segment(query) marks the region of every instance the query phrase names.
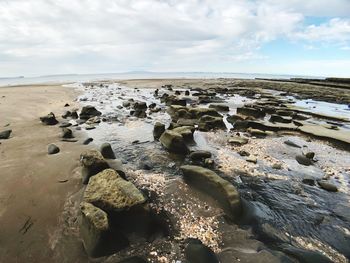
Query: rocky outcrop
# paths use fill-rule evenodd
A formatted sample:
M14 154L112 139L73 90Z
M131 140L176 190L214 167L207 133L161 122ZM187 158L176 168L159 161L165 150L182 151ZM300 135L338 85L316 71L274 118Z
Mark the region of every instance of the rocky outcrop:
M241 215L242 211L240 196L238 192L234 186L229 182L225 180L218 175L214 172L208 169L202 167L190 165L187 165L180 167L183 173L185 181L189 184L209 195L216 200L217 200L227 215L232 219L237 219Z
M86 184L89 182L89 178L94 175L110 167L100 152L96 150L90 150L81 154L80 158L81 166L82 164L82 169L83 183Z
M43 124L48 125L56 125L58 122L53 112L49 113L48 115L41 117L40 116L40 120Z
M159 139L162 144L168 151L180 154L187 154L188 152L189 151L184 139L182 135L172 130L167 130L161 135L160 139Z
M1 132L0 133L0 139L9 139L10 136L12 132L12 130L6 130Z
M97 116L101 116L102 114L101 112L96 109L96 108L90 105L83 107L80 114L80 119L87 120L93 117Z

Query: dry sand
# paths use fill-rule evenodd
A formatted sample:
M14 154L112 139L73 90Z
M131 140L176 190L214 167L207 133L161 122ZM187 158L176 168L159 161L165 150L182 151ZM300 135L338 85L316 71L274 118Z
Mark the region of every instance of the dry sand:
M0 87L0 130L13 129L10 139L0 141L0 262L53 262L55 242L55 236L60 226L59 219L62 213L64 204L68 197L81 189L81 182L79 176L79 156L85 147L81 143L59 142L60 130L59 126L46 126L40 123L39 117L47 114L52 111L59 117L64 111L79 106L74 103L77 93L73 89L55 85L29 85L31 86ZM60 147L61 153L54 155L47 155L47 147L50 143L54 143ZM70 107L64 108L65 103L70 103ZM61 258L61 262L69 262ZM61 180L68 180L62 184ZM9 123L9 127L3 127Z

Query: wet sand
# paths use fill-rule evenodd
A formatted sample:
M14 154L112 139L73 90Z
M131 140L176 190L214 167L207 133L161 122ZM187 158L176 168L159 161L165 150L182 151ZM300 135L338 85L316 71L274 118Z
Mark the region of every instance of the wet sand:
M39 117L54 112L58 117L66 110L71 109L77 106L74 101L77 95L75 90L56 85L30 85L32 86L0 87L0 130L13 129L10 139L0 141L0 175L1 179L0 190L0 262L52 262L55 255L55 246L61 223L60 216L67 198L81 188L81 180L77 168L79 164L79 156L82 150L83 146L73 143L59 141L60 129L57 125L53 126L46 126L40 123ZM61 152L55 155L47 155L47 147L50 143L54 143L61 148ZM70 103L70 107L64 107L65 103ZM59 262L63 262L60 258Z

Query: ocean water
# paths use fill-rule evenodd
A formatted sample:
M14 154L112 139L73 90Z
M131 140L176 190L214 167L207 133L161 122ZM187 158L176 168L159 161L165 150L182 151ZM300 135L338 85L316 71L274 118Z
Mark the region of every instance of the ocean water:
M173 78L233 78L244 79L267 78L274 78L287 79L295 77L304 78L322 78L320 77L308 76L284 75L262 74L238 73L225 73L203 72L162 72L164 73L156 72L132 72L130 73L120 73L98 74L81 74L59 75L55 75L35 77L2 78L0 76L0 87L3 86L22 85L29 84L54 83L81 82L100 80L121 79L150 79Z

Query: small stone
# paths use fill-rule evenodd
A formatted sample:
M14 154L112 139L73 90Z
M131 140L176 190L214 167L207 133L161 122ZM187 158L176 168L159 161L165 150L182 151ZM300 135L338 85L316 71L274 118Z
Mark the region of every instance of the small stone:
M50 144L48 147L48 154L50 155L59 153L60 151L59 147L54 144Z
M337 192L338 190L337 186L331 183L324 181L318 181L319 186L323 189L331 192Z
M254 157L250 157L246 159L246 161L252 163L256 164L257 162L257 158Z
M83 145L87 145L93 141L93 138L88 138L84 140Z
M0 139L9 139L10 136L12 132L12 130L6 130L1 132L0 133Z
M110 144L108 143L103 143L100 148L100 151L103 157L109 159L116 159L116 157Z
M244 150L240 150L239 152L238 150L238 154L241 156L250 156L250 153Z
M40 118L41 122L46 125L55 125L59 122L56 119L55 115L53 115L55 114L51 112L51 113L48 114L48 115L41 117Z
M159 122L156 122L154 126L153 133L154 139L157 140L159 139L165 130L165 125Z
M72 130L68 128L63 128L62 131L62 138L68 139L73 138L74 138Z
M310 159L303 155L297 155L295 158L298 163L303 165L308 166L312 165L312 161Z
M189 156L192 161L199 161L209 158L211 158L212 155L211 152L207 151L195 151L191 153L190 156Z

